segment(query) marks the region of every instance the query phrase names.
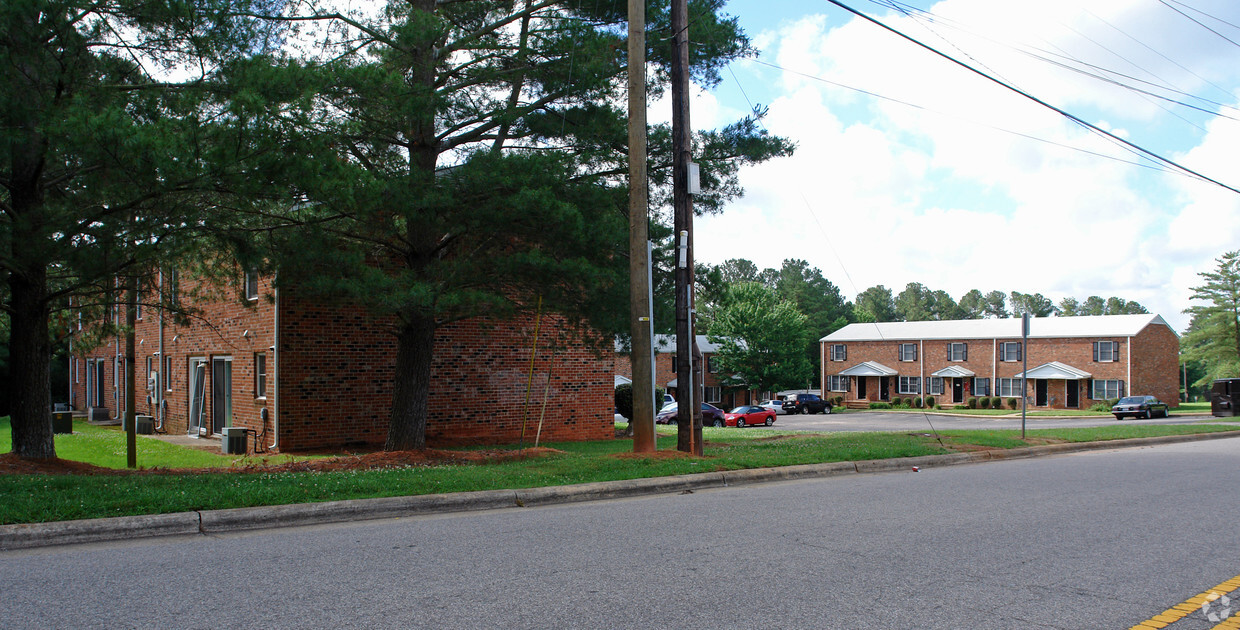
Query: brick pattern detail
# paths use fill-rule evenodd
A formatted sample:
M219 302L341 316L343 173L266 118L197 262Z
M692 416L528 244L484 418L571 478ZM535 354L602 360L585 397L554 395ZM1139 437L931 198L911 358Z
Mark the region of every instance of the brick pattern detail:
M395 341L388 326L356 308L329 306L296 297L295 291L281 290L278 316L270 279L262 278L258 301L220 300L198 305L204 312L188 326L175 325L148 308L136 327L138 401L136 412L158 416L159 400L165 402L163 429L172 434L189 432L191 359L207 359L204 419L209 427L214 409L212 360L231 358L232 425L250 429L270 450L291 451L357 445L379 445L386 439L394 374ZM532 314L506 322L471 320L444 327L437 333L427 428L429 446L476 443L532 442L537 434L542 442L606 439L614 435L612 416L613 361L601 351L581 344L578 335L553 314L542 316L528 408L525 404L536 318ZM104 386L107 407L117 415L111 358L123 340L114 340L74 359L84 373L87 358L108 358ZM161 360L153 361L155 371L161 372L160 391L145 397L146 358L159 351L162 337L163 356L172 357L172 375L164 375ZM255 353L266 355L266 397L255 396ZM74 382L74 406L85 407L87 378Z

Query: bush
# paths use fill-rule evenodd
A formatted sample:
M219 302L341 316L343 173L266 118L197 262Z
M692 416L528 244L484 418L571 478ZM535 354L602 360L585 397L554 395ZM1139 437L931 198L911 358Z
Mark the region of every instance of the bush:
M966 407L970 409L976 409L977 407L978 401L976 397L969 397L966 401Z
M982 409L989 409L991 404L991 399L988 397L979 397L977 400L977 408Z
M1111 406L1107 406L1105 402L1099 402L1089 407L1090 411L1103 412L1110 412Z
M1018 398L1008 398L1008 406L1012 409L1018 409L1020 405L1020 402Z
M633 417L633 410L632 387L631 383L618 385L615 389L614 400L616 412L626 418L631 420ZM661 403L665 392L664 388L656 387L654 397L654 410L656 414L661 407Z
M868 406L869 409L891 409L892 405L886 402L870 402Z
M915 397L913 400L913 406L916 408L921 408L923 403L923 399L920 397Z

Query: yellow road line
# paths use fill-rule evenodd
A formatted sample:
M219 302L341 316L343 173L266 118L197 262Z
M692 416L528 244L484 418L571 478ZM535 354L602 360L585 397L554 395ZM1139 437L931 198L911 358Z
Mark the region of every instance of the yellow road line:
M1184 618L1195 611L1200 610L1205 601L1216 601L1221 595L1225 595L1240 588L1240 574L1214 587L1196 595L1144 621L1132 626L1130 630L1155 630L1163 628ZM1236 616L1228 617L1211 630L1240 630L1240 612Z

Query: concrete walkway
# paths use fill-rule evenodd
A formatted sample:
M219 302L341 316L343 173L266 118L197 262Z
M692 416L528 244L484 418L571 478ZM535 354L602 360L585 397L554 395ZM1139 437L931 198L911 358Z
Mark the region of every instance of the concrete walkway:
M240 531L504 508L524 507L721 488L735 485L893 471L915 472L921 468L1045 456L1087 451L1138 447L1240 437L1240 431L1049 445L918 457L789 466L546 487L339 501L41 523L0 525L0 551L62 545L187 535L209 535Z

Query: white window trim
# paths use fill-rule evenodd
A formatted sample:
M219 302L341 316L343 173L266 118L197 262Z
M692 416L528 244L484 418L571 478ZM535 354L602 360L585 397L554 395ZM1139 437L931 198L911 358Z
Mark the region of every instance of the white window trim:
M1016 378L999 378L994 389L996 396L1004 398L1021 398L1022 394L1019 390L1022 379ZM1009 387L1004 387L1005 383ZM1009 393L1004 393L1005 389Z
M1021 360L1021 353L1023 349L1021 346L1022 342L1002 342L1000 346L1000 362L1017 362ZM1017 348L1015 355L1015 358L1008 358L1009 355L1008 348L1013 347Z
M991 396L991 379L984 377L974 377L971 389L973 396L980 396L987 397ZM986 386L987 392L983 394L978 392L978 381L986 381Z
M254 391L256 400L265 400L267 396L267 378L268 378L266 362L266 352L254 352ZM262 369L260 372L258 364L261 357L262 363Z
M830 361L837 362L846 360L846 344L832 344L830 347L829 357L830 355Z
M1090 387L1090 400L1105 400L1123 397L1124 393L1124 381L1121 379L1092 379ZM1116 395L1112 396L1108 395L1111 383L1115 386ZM1099 383L1102 383L1103 396L1097 396Z
M897 384L897 393L903 395L913 395L920 394L920 377L912 376L899 376ZM906 386L911 384L913 389L909 390Z
M949 361L954 362L963 362L967 361L967 343L961 342L953 342L949 344ZM955 350L958 346L961 349L960 358L955 358Z
M898 350L899 362L917 362L917 343L900 343ZM905 358L906 355L905 350L906 346L912 348L911 358Z
M926 389L927 395L944 395L944 379L941 377L927 377L927 381Z
M837 392L846 392L850 391L850 377L842 375L829 375L828 380L829 387L828 391Z

